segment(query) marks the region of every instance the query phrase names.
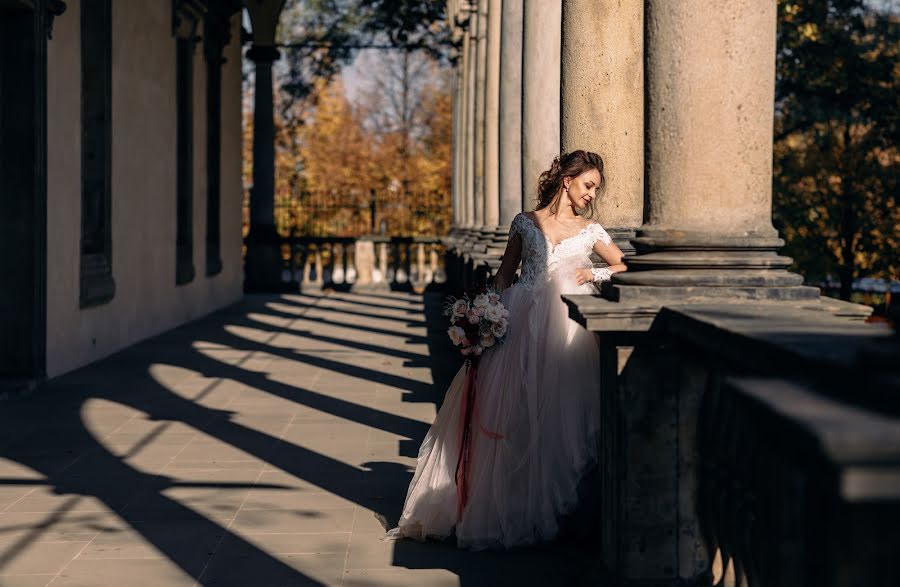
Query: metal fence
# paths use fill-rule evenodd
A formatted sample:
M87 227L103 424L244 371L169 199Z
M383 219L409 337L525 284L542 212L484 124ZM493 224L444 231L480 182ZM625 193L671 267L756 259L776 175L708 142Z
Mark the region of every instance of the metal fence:
M377 192L373 190L367 194L353 193L302 192L275 203L276 230L283 236L322 237L358 237L362 236L403 237L444 236L449 231L451 220L449 195L444 192L419 193Z

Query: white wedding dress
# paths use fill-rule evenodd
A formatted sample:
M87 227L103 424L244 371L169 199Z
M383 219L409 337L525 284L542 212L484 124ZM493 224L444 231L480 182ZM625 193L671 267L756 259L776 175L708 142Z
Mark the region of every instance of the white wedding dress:
M601 225L594 223L554 246L529 217L519 213L512 222L509 238L521 238L522 248L520 280L500 295L511 316L506 343L485 350L477 371L477 395L473 421L467 504L459 517L455 476L460 447L461 402L466 375L465 365L451 382L442 406L419 451L415 474L410 484L398 527L388 533L390 537L445 538L454 532L459 547L489 548L522 546L554 538L558 532L560 519L577 505L577 486L586 468L598 457L599 353L594 335L570 319L561 293L594 293L593 284L576 284L575 269L591 267L590 254L596 241L612 242Z

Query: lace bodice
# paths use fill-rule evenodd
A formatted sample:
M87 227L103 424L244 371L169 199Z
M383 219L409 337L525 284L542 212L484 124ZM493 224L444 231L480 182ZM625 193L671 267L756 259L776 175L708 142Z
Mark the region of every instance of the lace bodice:
M599 223L591 223L576 234L564 239L554 246L549 237L541 231L530 217L520 212L513 220L510 229L510 239L519 234L522 244L521 261L522 265L518 284L528 289L545 284L557 269L563 266L574 269L576 267L590 268L592 264L589 258L594 245L598 241L608 244L613 241Z

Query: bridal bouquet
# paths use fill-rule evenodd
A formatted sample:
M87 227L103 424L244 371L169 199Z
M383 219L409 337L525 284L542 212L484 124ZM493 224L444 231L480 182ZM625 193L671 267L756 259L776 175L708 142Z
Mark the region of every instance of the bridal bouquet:
M499 294L489 290L472 296L467 293L460 298L449 298L443 314L450 318L451 325L447 332L454 345L460 347L464 356L479 356L486 349L504 341L507 334L509 313L501 302Z

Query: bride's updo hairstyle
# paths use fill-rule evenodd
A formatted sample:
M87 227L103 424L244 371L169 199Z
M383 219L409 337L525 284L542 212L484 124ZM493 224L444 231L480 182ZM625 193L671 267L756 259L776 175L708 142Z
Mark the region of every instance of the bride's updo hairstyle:
M550 168L541 174L538 181L538 194L536 210L547 208L563 187L563 178L568 177L573 178L593 169L598 171L601 179L598 187L602 192L606 184L603 159L598 154L582 150L576 150L562 155L555 158ZM589 205L584 216L593 217L595 197Z

